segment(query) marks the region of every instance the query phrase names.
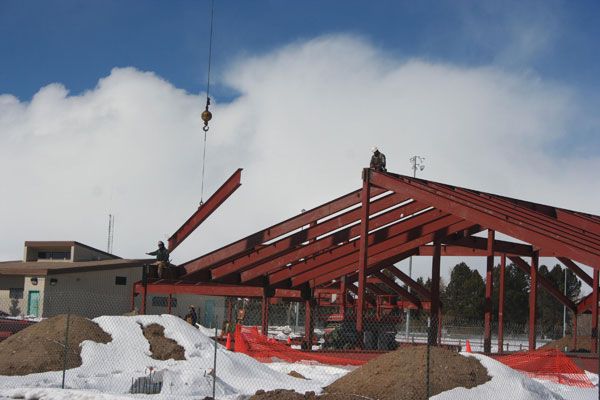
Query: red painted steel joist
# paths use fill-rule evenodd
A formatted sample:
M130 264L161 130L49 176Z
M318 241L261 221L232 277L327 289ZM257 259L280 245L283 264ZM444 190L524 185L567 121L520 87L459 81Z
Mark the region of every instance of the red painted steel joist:
M230 176L227 180L205 203L201 204L197 210L168 240L168 249L170 253L178 246L204 221L234 192L241 186L241 175L242 169L240 168Z
M547 278L538 274L537 278L537 282L543 287L554 297L561 303L569 308L571 311L576 312L577 307L575 303L567 297L555 287L553 285ZM514 265L520 269L530 276L531 268L526 261L519 257L515 256L510 256L508 257L514 264Z
M349 208L361 202L361 191L357 190L350 193L277 224L257 232L240 240L183 264L187 275L189 275L212 266L253 250L265 243L301 228L313 222ZM385 190L375 189L371 195L375 196L385 192Z
M550 249L558 256L565 256L596 268L600 268L600 247L593 238L583 238L575 232L574 228L544 215L521 207L518 213L508 211L508 206L502 207L484 198L455 187L451 187L401 176L396 177L381 173L373 172L371 178L372 184L394 192L406 194L416 200L461 217L481 224L510 236L533 244L541 248Z

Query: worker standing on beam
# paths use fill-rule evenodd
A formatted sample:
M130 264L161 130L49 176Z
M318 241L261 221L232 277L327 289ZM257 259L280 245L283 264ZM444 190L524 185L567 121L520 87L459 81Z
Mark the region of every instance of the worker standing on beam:
M158 267L158 275L161 280L166 276L166 271L169 265L169 252L162 241L158 241L158 249L152 252L146 253L147 255L156 256L156 263Z
M386 158L384 154L380 152L378 148L373 146L372 151L373 155L372 155L370 163L370 168L376 171L381 172L386 172Z

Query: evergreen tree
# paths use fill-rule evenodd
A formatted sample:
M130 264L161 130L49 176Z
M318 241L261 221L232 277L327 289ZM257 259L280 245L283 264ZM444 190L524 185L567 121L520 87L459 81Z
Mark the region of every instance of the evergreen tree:
M444 311L447 315L466 320L478 320L482 318L484 301L485 289L484 281L477 270L472 270L466 263L462 262L453 267L450 280L447 286L442 300L444 303Z

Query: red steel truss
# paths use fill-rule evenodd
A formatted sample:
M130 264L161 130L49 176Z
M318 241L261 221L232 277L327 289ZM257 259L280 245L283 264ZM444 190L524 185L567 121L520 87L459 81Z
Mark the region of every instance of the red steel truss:
M342 317L348 301L356 306L356 328L361 333L364 329L364 309L378 304L380 296L395 296L402 307L430 309L433 327L429 342L436 344L441 303L439 297L440 260L442 256L477 256L487 258L484 351L491 351L491 294L494 257L501 257L499 324L499 348L502 349L502 333L505 258L531 276L530 311L530 332L535 332L537 286L541 286L576 314L591 310L594 338L597 333L598 311L598 272L600 268L600 216L583 213L421 179L364 169L362 188L185 263L179 267L185 272L177 279L135 285L133 293L190 293L263 298L263 316L268 314L266 305L272 297L304 301L307 307L306 338L311 341L312 311L316 297L333 292L342 304ZM592 288L592 295L577 304L567 298L546 279L538 274L539 257L555 257ZM169 241L169 247L174 248L239 186L239 169L210 200L196 212ZM432 287L428 290L394 267L395 263L410 256L432 256ZM497 239L501 234L517 239L520 243ZM593 268L594 276L589 276L579 264ZM412 289L411 293L398 284L396 278ZM535 334L530 339L530 347L535 348ZM474 236L485 231L488 237Z

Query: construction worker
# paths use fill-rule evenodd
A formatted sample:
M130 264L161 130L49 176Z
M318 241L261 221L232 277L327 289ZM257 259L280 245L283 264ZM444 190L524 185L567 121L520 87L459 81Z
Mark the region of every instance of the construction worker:
M378 148L373 146L372 151L373 155L372 155L370 163L370 168L376 170L374 171L382 172L386 172L386 158L384 154L380 152Z
M147 255L156 256L156 263L158 266L158 275L161 280L166 276L166 272L169 265L169 252L162 241L158 241L158 249L152 252L146 253Z
M184 319L193 326L195 326L197 321L197 315L195 309L193 305L189 305L189 310Z

